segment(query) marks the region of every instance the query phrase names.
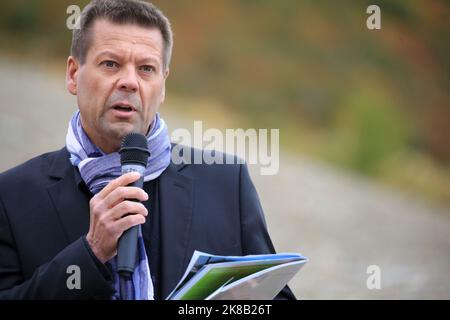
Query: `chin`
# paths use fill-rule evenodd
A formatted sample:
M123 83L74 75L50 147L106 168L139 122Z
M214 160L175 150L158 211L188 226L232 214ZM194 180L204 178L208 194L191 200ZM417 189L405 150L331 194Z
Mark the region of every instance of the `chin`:
M133 128L125 128L121 130L118 130L116 133L116 137L120 139L121 140L127 135L130 133L135 132L137 131Z
M115 124L106 129L105 131L106 135L109 139L120 140L120 141L128 134L132 132L137 132L135 131L135 127L129 124Z
M146 133L147 132L143 133L142 126L140 123L120 122L106 122L108 123L103 122L103 131L109 139L120 140L120 141L128 134L133 132L134 133L142 133L145 135Z

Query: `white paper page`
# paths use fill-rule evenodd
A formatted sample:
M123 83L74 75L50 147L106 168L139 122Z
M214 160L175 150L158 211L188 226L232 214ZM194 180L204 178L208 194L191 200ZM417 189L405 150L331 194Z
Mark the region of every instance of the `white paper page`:
M270 300L274 298L303 266L308 260L304 260L302 261L297 261L269 268L243 278L226 286L221 287L221 289L216 291L204 300Z

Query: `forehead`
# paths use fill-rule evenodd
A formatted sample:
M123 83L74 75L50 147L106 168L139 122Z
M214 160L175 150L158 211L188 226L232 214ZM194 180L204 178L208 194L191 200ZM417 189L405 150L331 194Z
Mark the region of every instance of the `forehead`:
M150 54L159 58L162 59L163 55L163 39L160 30L155 27L144 27L133 24L119 24L113 23L104 19L99 19L93 22L91 29L91 38L89 52L95 54L95 53L105 49L111 49L116 51L127 50L127 51L131 48L135 48L135 50L144 54Z

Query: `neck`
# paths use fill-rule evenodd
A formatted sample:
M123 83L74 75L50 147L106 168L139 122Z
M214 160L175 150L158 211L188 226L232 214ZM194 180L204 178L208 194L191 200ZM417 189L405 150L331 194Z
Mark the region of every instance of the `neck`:
M105 137L99 134L88 126L84 124L82 117L80 116L81 125L86 134L95 146L100 149L103 153L108 154L113 153L119 151L124 137L127 134L120 136L116 135L112 133L105 138ZM147 136L151 131L154 125L156 125L156 115L155 119L150 123L149 128L146 133Z
M121 142L122 139L117 139L109 138L105 139L104 137L89 133L89 132L85 130L87 135L91 140L103 153L108 154L112 153L117 152L120 150Z
M90 127L84 125L83 121L81 121L81 124L84 131L93 144L103 152L103 153L108 154L115 152L117 152L120 150L121 142L122 138L120 137L116 138L111 135L111 136L106 138L90 128Z
M119 151L124 137L122 136L116 138L112 136L106 138L100 135L95 132L84 126L82 121L82 126L87 135L94 145L98 147L103 153L108 154L113 153ZM149 127L149 130L145 133L148 135L156 121L153 121Z

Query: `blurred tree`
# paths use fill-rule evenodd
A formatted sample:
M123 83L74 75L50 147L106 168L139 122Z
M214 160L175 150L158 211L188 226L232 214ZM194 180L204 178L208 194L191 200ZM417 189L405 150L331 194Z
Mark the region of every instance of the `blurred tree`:
M163 10L171 20L175 34L175 48L168 89L170 93L188 100L217 100L246 126L280 128L283 143L295 151L307 151L353 168L367 174L377 175L378 167L386 165L386 160L402 150L432 158L424 162L446 172L450 163L450 83L449 38L450 2L443 0L402 0L378 1L382 14L382 30L370 32L366 27L366 9L373 1L340 1L286 0L222 0L195 2L183 0L154 0L155 4ZM3 53L33 58L56 58L62 66L69 51L71 31L66 28L67 6L75 3L82 7L90 1L10 0L2 3L0 14L0 49ZM178 106L179 112L186 112L186 106ZM196 105L199 110L209 106ZM412 162L417 157L409 157Z

